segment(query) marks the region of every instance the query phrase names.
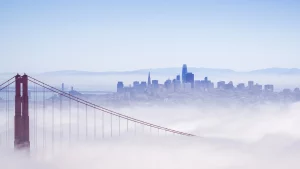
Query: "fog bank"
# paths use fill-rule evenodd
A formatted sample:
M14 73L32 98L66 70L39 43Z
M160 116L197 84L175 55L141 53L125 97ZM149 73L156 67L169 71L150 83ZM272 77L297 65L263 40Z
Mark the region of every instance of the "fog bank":
M300 116L298 112L300 104L294 104L284 108L277 105L259 107L255 109L244 109L239 107L231 108L206 108L192 107L160 108L152 107L148 108L138 107L131 107L119 109L116 111L141 119L175 129L196 134L197 137L174 136L168 133L166 137L162 132L159 137L155 134L134 136L126 133L110 138L76 142L69 146L64 147L54 153L46 152L32 153L31 158L17 153L13 153L11 149L1 147L0 156L0 163L3 167L9 169L24 168L49 168L76 169L84 168L95 169L99 168L112 169L116 168L141 169L160 169L173 168L171 169L194 168L222 169L237 168L249 169L251 168L264 169L268 168L277 169L287 168L292 169L300 167L298 160L300 156L300 130Z

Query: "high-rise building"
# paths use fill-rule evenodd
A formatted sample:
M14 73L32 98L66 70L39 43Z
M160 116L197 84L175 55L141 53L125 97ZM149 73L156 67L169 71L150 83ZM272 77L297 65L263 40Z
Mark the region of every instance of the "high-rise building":
M274 86L269 84L270 85L265 85L264 88L265 91L268 92L273 92L274 90Z
M177 81L180 81L180 75L177 75L176 78Z
M182 68L182 83L186 83L186 76L188 69L187 71L187 66L185 63Z
M244 90L245 88L245 84L244 83L240 83L237 85L237 89L240 90Z
M225 89L230 90L234 89L234 86L232 81L229 82L229 83L225 85Z
M140 86L144 91L146 89L147 85L148 84L144 81L143 80L140 84Z
M171 87L172 82L169 78L168 80L166 80L164 84L165 88L167 88L167 89Z
M190 83L191 84L191 88L194 88L194 74L192 73L186 73L185 75L185 79L186 79L185 83Z
M248 81L248 88L249 90L253 89L254 85L254 81Z
M150 71L148 74L148 86L151 86L151 82Z
M158 80L152 80L152 85L154 89L155 87L155 89L159 87L159 85Z
M123 82L118 82L117 85L117 91L118 93L123 92L124 86Z
M139 81L134 81L133 83L133 87L136 88L139 86Z
M225 87L225 81L220 81L218 82L217 83L217 88L220 89L224 89Z

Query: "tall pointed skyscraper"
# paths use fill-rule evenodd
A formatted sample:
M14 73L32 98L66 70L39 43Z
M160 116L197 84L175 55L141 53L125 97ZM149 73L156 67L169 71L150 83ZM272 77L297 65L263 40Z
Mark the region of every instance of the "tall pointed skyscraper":
M151 86L151 80L150 73L149 71L148 78L148 86Z
M185 63L182 68L182 83L186 83L186 78L187 70L187 66Z

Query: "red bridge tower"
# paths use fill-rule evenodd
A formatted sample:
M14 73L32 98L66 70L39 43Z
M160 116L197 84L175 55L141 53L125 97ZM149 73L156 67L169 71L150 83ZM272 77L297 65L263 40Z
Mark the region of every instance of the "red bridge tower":
M14 145L15 149L30 149L29 132L29 117L28 96L28 77L25 73L23 76L17 75L15 77L15 128Z

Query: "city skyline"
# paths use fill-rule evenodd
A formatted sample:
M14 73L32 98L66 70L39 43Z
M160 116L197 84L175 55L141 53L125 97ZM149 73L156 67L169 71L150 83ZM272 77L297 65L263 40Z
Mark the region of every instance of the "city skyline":
M162 83L154 78L150 77L150 71L148 74L148 82L135 80L130 86L124 85L123 81L118 81L115 94L111 94L111 104L126 105L129 100L131 104L157 104L160 100L160 105L164 106L169 104L178 105L196 105L206 106L215 104L219 106L238 105L246 106L259 104L260 105L266 105L270 103L282 104L297 103L300 99L300 91L299 86L293 89L285 88L279 91L275 91L274 84L261 84L249 79L246 83L234 83L231 79L229 82L221 81L212 81L206 76L202 79L195 79L193 72L189 70L187 64L183 64L182 69L182 75L173 75L174 79L167 79ZM149 79L153 79L151 83Z
M123 89L128 88L128 87L134 89L134 88L139 91L142 92L149 89L153 90L163 86L165 89L174 88L172 89L175 93L180 88L188 89L192 89L193 92L198 90L202 90L207 91L211 89L215 89L230 90L236 89L242 91L246 89L258 92L264 91L269 92L274 92L274 84L270 84L270 83L263 85L256 83L252 80L247 81L248 85L246 86L244 82L234 85L233 81L231 80L227 83L223 80L215 82L208 80L208 77L206 76L202 79L195 79L195 74L189 70L187 64L182 64L181 74L174 75L174 79L168 78L163 84L158 82L160 81L155 79L151 80L151 73L149 70L147 81L143 81L135 80L132 85L126 86L123 81L118 81L117 86L117 93L123 92ZM283 89L284 92L289 92L292 90L285 88L287 89ZM299 88L296 87L294 90L299 91Z

